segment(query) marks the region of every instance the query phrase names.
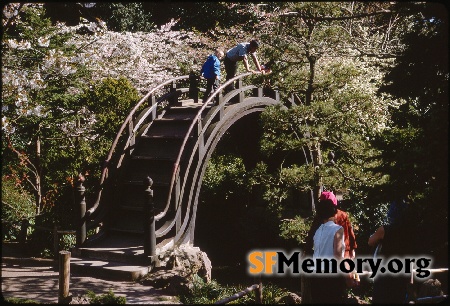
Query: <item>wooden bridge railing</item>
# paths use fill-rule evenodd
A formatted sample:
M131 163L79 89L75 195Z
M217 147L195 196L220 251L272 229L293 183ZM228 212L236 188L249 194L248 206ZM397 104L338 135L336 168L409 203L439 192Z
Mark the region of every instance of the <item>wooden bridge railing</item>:
M53 243L54 259L57 260L57 257L60 250L59 246L60 238L65 235L76 235L76 230L60 230L58 226L54 224L53 228L46 227L34 224L30 224L29 219L24 219L21 223L21 233L18 239L22 248L26 243L26 233L29 227L33 228L36 231L41 231L48 232L52 233L53 239ZM7 222L1 221L5 223Z
M172 88L176 87L175 83L179 80L187 79L190 76L180 76L167 81L162 83L151 90L135 105L126 118L120 128L113 142L109 151L106 159L103 165L100 182L100 188L97 199L92 208L86 211L86 217L90 217L90 216L95 214L98 210L101 200L102 191L106 180L108 176L108 171L113 154L116 150L119 140L127 129L133 132L137 131L140 127L137 125L133 125L133 120L136 113L142 105L146 102L150 103L151 105L148 113L153 117L156 117L156 112L159 101L156 100L154 94L166 86L172 84ZM132 135L129 136L124 146L127 146L132 140ZM141 119L138 123L144 123Z
M201 145L204 141L202 132L208 127L202 124L202 117L203 113L207 108L210 102L215 101L217 96L220 105L224 106L222 91L230 84L239 80L240 87L242 87L242 78L252 74L251 72L241 74L229 80L217 88L209 97L202 106L193 120L183 140L180 151L174 164L174 169L169 187L169 195L164 212L157 216L158 220L168 208L171 202L172 191L176 186L176 189L180 189L180 195L176 201L175 207L177 208L181 206L184 191L188 176L186 172L183 178L180 177L180 171L181 159L187 146L188 139L196 133L197 138L196 149L192 150L197 152L201 151ZM187 206L184 221L177 228L177 232L175 237L172 241L172 245L182 240L189 222L190 206ZM177 209L177 215L167 228L166 232L173 227L177 221L181 219L181 209ZM188 169L192 162L194 153L193 151L187 167ZM242 99L241 94L238 98Z
M279 101L280 97L278 91L272 90L269 97L265 97L264 90L253 85L243 85L243 79L248 76L254 75L254 73L248 72L239 75L227 81L216 89L205 102L198 112L187 132L176 161L174 167L173 175L170 186L176 186L180 191L176 201L175 208L183 206L184 218L181 225L177 229L175 237L166 245L166 248L189 241L193 237L189 237L190 232L190 228L195 222L190 221L196 218L191 216L195 211L195 206L198 196L199 187L198 183L188 186L188 180L192 176L191 181L196 181L200 169L199 165L203 164L207 151L206 144L208 141L211 146L211 139L206 138L206 132L213 123L222 120L225 107L229 101L233 101L233 104L239 104L245 100L244 92L251 90L252 94L251 97L257 97L263 99L269 99L273 101ZM180 170L180 164L181 158L185 152L186 144L189 137L193 137L197 140L190 152L190 157L187 158L187 166L184 166L185 170L182 178L180 175L183 171ZM229 92L224 95L222 93L229 84L238 82L236 89ZM181 210L177 210L177 215L170 226L170 228L181 219ZM204 119L203 117L205 110L210 111ZM197 167L192 167L193 163L198 160ZM207 109L207 106L211 106L212 101L212 107ZM167 201L168 206L170 201Z
M173 78L162 83L149 91L132 109L118 131L102 167L101 177L97 197L95 202L90 209L86 210L82 218L87 230L94 228L101 222L105 211L101 209L102 201L102 192L108 181L108 174L113 164L112 160L115 153L117 154L119 143L122 143L122 152L129 148L131 153L135 138L135 133L149 120L154 120L161 108L162 103L166 101L170 104L175 104L178 100L178 96L184 93L189 93L189 96L192 96L192 89L190 84L188 88L177 88L177 82L186 81L191 81L193 75L185 75ZM169 207L166 205L165 209L155 217L156 221L164 217ZM157 99L156 96L161 90L169 85L169 92L162 93ZM124 155L123 152L114 166L120 167ZM204 88L195 88L195 92L205 91ZM148 107L140 111L140 108L147 103ZM82 237L81 241L84 242L87 237ZM120 142L125 135L127 138ZM161 231L156 231L158 236ZM99 215L100 210L104 213Z
M102 206L105 202L102 198L102 192L109 180L108 174L113 166L113 170L119 169L127 147L131 153L135 135L146 122L154 120L161 108L165 108L165 100L170 105L178 101L179 94L188 93L190 98L193 94L193 87L191 83L188 88L177 88L177 82L192 82L192 75L185 75L165 81L148 92L133 108L121 126L113 142L103 165L97 198L90 209L86 210L86 204L80 203L81 224L77 228L81 230L77 236L77 244L83 244L87 238L85 232L98 226L108 208ZM168 198L162 211L153 217L155 221L161 220L171 208L172 196L176 196L175 203L176 217L172 220L168 220L161 229L155 231L157 237L162 237L176 225L176 238L171 241L184 240L181 236L187 228L189 223L189 207L183 221L181 210L178 210L182 201L182 195L186 181L181 177L180 160L185 151L187 140L194 133L198 133L199 141L197 154L203 155L201 144L204 136L204 132L211 120L203 127L202 122L202 115L209 103L215 100L221 110L219 115L222 116L225 103L222 91L231 83L238 82L237 90L229 94L226 99L236 95L240 103L244 98L243 91L257 88L253 86L243 87L242 82L243 78L254 73L243 73L227 81L214 92L210 96L201 108L188 131L174 165L172 176L169 186ZM156 94L169 85L169 91L156 98ZM199 89L195 87L197 97L199 91L204 91L204 88ZM149 103L147 107L142 110L140 109L145 103ZM119 151L119 144L124 147Z

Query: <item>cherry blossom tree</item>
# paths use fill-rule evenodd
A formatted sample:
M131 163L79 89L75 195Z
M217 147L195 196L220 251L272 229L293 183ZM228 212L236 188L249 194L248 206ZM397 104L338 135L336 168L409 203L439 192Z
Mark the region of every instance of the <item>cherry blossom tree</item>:
M72 182L89 155L89 141L96 137L95 128L99 116L85 105L85 97L95 84L107 78L114 79L125 78L143 95L159 83L177 75L186 74L191 70L199 70L202 60L215 46L206 39L198 37L192 32L171 30L177 21L173 20L149 32L120 33L109 31L101 20L89 21L83 18L78 25L68 26L60 22L54 24L46 17L42 3L12 3L4 6L2 19L4 30L2 41L2 132L6 135L2 139L3 151L13 154L3 166L7 173L13 173L36 197L36 213L40 213L45 204L51 204L50 195L65 182Z
M55 154L55 147L53 141L63 143L78 132L72 123L79 116L85 116L92 119L90 114L83 114L83 109L77 102L79 95L83 92L84 80L88 75L86 69L82 66L73 46L66 43L70 35L62 32L56 27L52 26L49 20L42 18L42 4L9 4L4 7L3 16L4 35L2 41L2 129L5 136L2 140L3 149L8 148L17 155L17 162L7 163L13 173L22 177L35 196L35 206L37 215L41 212L46 200L43 190L43 170L49 160L42 158L42 151L48 156ZM89 129L89 124L82 128Z

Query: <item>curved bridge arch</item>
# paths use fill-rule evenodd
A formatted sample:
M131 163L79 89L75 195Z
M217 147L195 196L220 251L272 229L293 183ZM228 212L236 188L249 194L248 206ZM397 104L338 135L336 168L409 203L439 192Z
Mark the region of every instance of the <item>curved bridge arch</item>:
M184 175L184 179L181 186L180 196L176 198L177 215L174 221L182 219L181 225L174 238L160 248L160 252L167 250L175 245L179 245L185 243L193 243L196 211L198 202L198 198L204 173L209 159L220 138L227 129L235 122L245 115L258 111L263 111L266 106L280 103L278 92L272 92L274 97L267 97L263 96L263 90L252 85L244 86L239 82L236 90L227 94L223 98L219 96L219 102L212 107L203 119L200 118L201 110L198 114L185 138L185 142L194 129L195 120L198 120L196 129L198 138L189 157L188 169ZM207 104L215 99L217 94L229 84L251 74L250 72L237 77L222 85L205 103L202 108L203 110ZM250 91L258 96L245 97L244 93ZM238 99L237 103L229 105L230 101ZM180 151L179 157L183 154L184 144ZM176 167L179 165L179 160L177 160ZM173 176L176 177L176 169ZM185 211L179 208L185 207Z
M227 109L223 119L215 124L211 126L207 134L209 134L208 141L205 145L205 152L203 160L198 165L196 171L198 171L198 180L196 180L197 186L192 186L196 191L194 195L193 202L194 213L189 228L189 242L194 242L195 223L198 201L205 172L210 158L222 136L233 124L248 115L257 112L261 112L268 106L278 104L280 102L272 98L262 97L254 97L245 99L245 101L237 105L233 105Z
M164 82L154 88L139 101L127 117L119 130L103 166L98 197L86 214L85 219L89 221L88 229L101 225L100 231L84 240L78 249L103 246L111 247L117 243L118 236L125 237L126 247L131 255L141 255L144 242L142 227L149 223L142 217L147 204L144 182L148 176L153 180L154 200L156 208L156 254L161 253L175 246L187 243L193 243L197 206L203 178L209 160L223 134L235 123L250 114L263 111L265 107L281 103L279 93L243 83L253 73L246 73L239 75L220 86L203 104L198 103L198 92L204 92L203 88L199 88L197 79L190 75L175 78ZM223 95L224 89L233 82L237 82L236 89Z

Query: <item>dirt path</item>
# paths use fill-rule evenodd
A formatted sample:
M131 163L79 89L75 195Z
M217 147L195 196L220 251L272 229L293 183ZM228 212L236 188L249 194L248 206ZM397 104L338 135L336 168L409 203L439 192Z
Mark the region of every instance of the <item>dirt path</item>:
M57 268L53 268L53 260L22 257L20 253L6 245L2 245L2 263L1 267L2 301L6 298L13 298L30 299L40 303L52 304L53 303L58 303L59 281L59 275ZM169 295L162 290L147 286L134 282L116 281L112 281L78 275L71 273L69 289L69 294L74 298L86 295L88 290L92 291L97 295L106 294L111 290L117 296L126 296L126 304L179 304L177 297Z

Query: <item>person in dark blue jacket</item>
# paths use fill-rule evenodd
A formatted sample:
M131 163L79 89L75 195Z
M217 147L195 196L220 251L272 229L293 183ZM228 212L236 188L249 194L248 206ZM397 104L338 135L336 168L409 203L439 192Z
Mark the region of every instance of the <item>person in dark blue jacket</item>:
M220 49L216 49L214 54L209 55L205 62L202 66L200 74L207 80L206 90L203 97L203 102L204 104L212 92L216 90L219 86L220 82L221 71L220 64L220 59L224 56L224 52Z

